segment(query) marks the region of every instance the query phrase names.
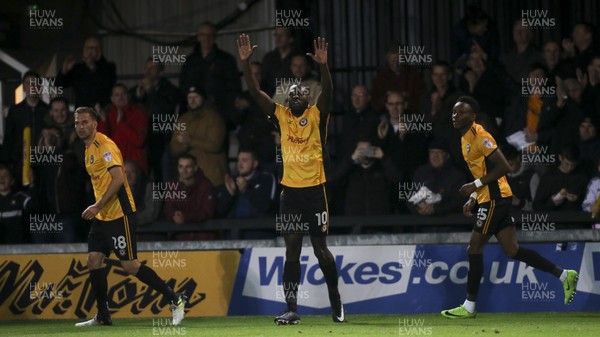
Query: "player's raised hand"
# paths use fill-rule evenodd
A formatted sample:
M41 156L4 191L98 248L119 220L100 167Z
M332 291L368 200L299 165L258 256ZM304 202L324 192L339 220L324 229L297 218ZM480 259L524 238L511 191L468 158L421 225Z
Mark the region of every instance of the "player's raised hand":
M251 56L253 52L254 49L258 47L257 45L251 45L250 38L247 34L241 34L238 40L237 41L240 60L243 61L248 60Z
M326 64L327 62L327 54L328 44L325 39L325 38L318 37L318 38L314 40L315 53L314 54L308 53L306 55L310 56L316 63L321 64Z

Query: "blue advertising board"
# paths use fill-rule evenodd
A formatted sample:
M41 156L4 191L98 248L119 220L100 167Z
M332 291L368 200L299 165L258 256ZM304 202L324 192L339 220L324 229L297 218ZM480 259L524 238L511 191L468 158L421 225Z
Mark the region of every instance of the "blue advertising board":
M339 288L347 314L370 314L433 313L462 304L465 298L468 267L466 245L446 245L356 246L330 247L336 260L339 273ZM477 305L478 312L589 311L600 310L600 243L575 242L556 244L525 244L563 268L579 270L580 276L577 293L573 302L564 306L564 296L561 282L554 275L537 270L519 261L507 258L498 244L490 244L485 248L484 257L485 267ZM255 248L246 250L241 258L228 315L276 315L286 308L282 284L285 248ZM305 248L301 257L301 283L298 289L298 306L300 314L327 314L331 312L325 281L311 248Z

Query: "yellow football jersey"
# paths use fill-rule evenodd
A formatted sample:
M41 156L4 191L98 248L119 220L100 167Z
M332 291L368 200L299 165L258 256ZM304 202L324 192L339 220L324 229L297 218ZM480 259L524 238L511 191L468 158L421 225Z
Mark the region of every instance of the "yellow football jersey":
M112 177L108 171L113 167L117 166L122 170L124 178L124 184L114 197L110 200L105 205L96 216L97 220L107 221L114 220L122 217L127 214L130 214L136 211L134 200L126 178L121 152L113 141L104 134L97 132L93 143L85 149L85 166L87 171L91 178L95 196L95 200L98 201L106 191L112 179Z
M276 103L275 116L277 119L276 123L280 131L281 137L281 151L280 155L283 162L283 175L281 181L282 185L290 187L309 187L318 185L326 182L324 159L326 152L324 148L327 135L327 126L329 119L329 115L323 117L316 105L309 106L300 117L295 117L292 113L290 108Z
M461 139L462 154L474 178L479 179L485 176L493 164L488 158L491 154L497 150L497 145L493 137L479 124L474 123L470 129ZM481 187L477 191L477 200L479 204L493 200L512 196L512 192L505 176L503 176L496 181Z

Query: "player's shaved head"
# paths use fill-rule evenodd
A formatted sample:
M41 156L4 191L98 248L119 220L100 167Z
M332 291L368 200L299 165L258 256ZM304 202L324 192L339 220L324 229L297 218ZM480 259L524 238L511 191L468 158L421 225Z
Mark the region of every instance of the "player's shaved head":
M469 96L462 96L457 99L457 103L464 103L468 104L470 108L473 113L478 114L480 109L479 104L473 97Z

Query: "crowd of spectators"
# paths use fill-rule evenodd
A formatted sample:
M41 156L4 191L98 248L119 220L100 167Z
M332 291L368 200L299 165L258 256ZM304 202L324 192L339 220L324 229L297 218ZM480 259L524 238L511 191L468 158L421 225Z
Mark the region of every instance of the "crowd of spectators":
M593 210L600 193L600 139L597 134L600 118L600 50L593 25L581 22L573 26L571 37L558 41L543 41L541 49L532 42L532 33L517 20L512 28L513 44L503 52L499 40L500 33L487 13L472 7L452 31L451 59L432 62L427 80L422 70L402 63L397 44L386 53L386 65L370 83L357 83L347 95L351 106L331 128L329 147L335 155L328 176L331 215L417 214L423 216L437 216L460 212L465 199L458 194L459 187L473 178L461 158L460 135L451 124L451 109L460 95L472 95L482 106L476 120L494 135L509 163L508 181L513 190L513 208L525 211ZM142 227L161 220L177 224L198 223L211 218L231 218L236 219L274 217L278 206L279 134L243 88L235 57L215 45L216 26L208 21L200 25L195 48L182 67L178 87L163 76L164 65L145 59L143 78L133 88L117 82L117 66L104 58L100 39L93 37L85 40L81 60L68 56L59 70L56 85L73 88L76 106L94 106L100 117L98 130L113 139L123 154L127 176L137 206L136 221ZM77 138L68 101L63 97L54 97L48 106L35 93L40 75L30 70L22 78L26 99L8 109L0 169L0 237L1 243L82 241L87 230L79 214L94 199L85 169L83 143ZM313 102L319 97L320 84L309 59L296 46L293 31L278 27L274 33L276 48L251 65L256 82L278 103L286 104L288 86L300 82L310 88ZM219 237L215 232L177 233L175 240L211 240ZM37 153L57 155L49 162L32 162L26 158L27 144ZM524 143L509 143L506 137L522 133ZM276 233L252 232L248 237L270 237ZM61 227L44 226L42 218ZM51 219L27 215L54 214ZM230 150L232 141L239 143L234 154ZM237 158L235 164L228 166L228 158Z

